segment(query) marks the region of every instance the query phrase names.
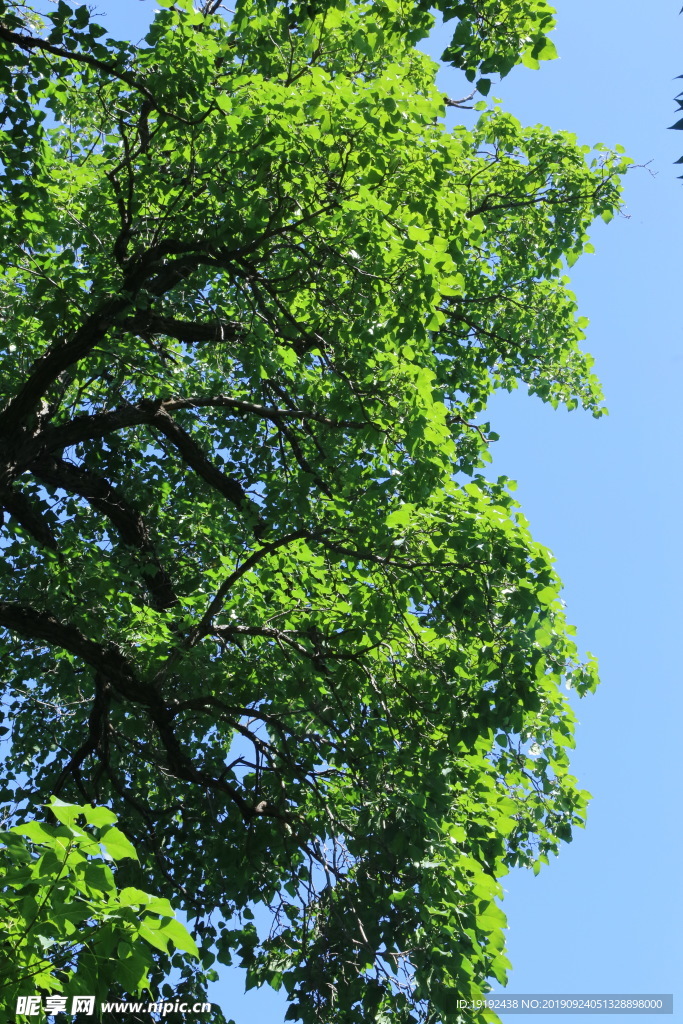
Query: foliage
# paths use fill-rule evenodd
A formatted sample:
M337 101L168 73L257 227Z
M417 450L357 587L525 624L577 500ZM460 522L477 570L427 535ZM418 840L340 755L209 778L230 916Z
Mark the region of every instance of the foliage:
M436 5L446 21L454 17L459 19L452 39L442 58L464 70L468 81L474 81L478 71L488 74L495 73L505 77L518 62L537 70L540 61L557 58L557 53L554 44L547 35L554 27L554 9L544 0L470 0L470 2L446 2ZM491 82L487 77L477 80L477 89L487 95Z
M19 4L0 5L1 70L6 91L0 175L3 192L0 497L5 511L0 619L5 703L14 721L5 797L40 801L46 793L112 806L141 857L147 886L177 900L194 924L207 980L216 961L245 966L249 985L286 986L291 1020L338 1022L457 1022L456 997L476 996L507 972L499 879L512 864L540 866L583 821L586 797L567 768L574 721L562 684L583 694L596 684L594 663L582 664L565 617L550 553L533 540L505 479L488 483L481 474L494 433L481 416L493 391L523 384L546 402L603 412L565 267L589 247L588 225L618 208L623 156L579 146L572 134L523 125L494 105L471 127L445 128L435 64L412 45L431 23L426 3L298 4L241 0L230 22L212 5L165 0L141 46L108 39L82 6L74 11L61 0L45 30L27 24ZM441 6L459 18L449 55L470 76L547 56L551 9L530 0Z
M468 81L474 81L479 71L486 75L496 73L504 78L518 62L537 70L540 61L557 58L557 52L548 34L555 26L554 9L544 0L437 0L417 0L416 3L401 4L381 2L374 5L373 16L384 32L388 30L398 32L409 42L415 43L426 36L434 21L433 12L437 11L446 23L457 18L453 36L441 59L464 71ZM303 20L326 14L330 6L343 9L344 3L308 2L287 4L289 24L297 25ZM476 83L477 89L485 95L490 91L490 78L479 78Z
M2 873L0 893L0 1023L15 1024L17 996L36 992L59 993L70 998L79 994L95 995L98 1003L119 986L131 994L147 990L153 962L149 949L167 951L170 942L196 956L198 949L166 899L154 897L130 885L118 890L110 864L126 859L138 860L134 848L115 824L116 816L107 808L69 805L54 799L48 806L60 823L56 827L34 820L0 833L0 862ZM82 816L86 827L77 824Z

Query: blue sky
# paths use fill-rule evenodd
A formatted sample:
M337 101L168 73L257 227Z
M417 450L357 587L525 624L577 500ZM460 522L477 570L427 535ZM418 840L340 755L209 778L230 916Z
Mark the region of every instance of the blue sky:
M570 620L578 626L580 643L599 657L603 682L598 694L579 703L580 725L573 769L593 797L587 827L538 878L520 870L504 879L509 926L510 992L673 992L683 999L680 877L683 698L681 694L681 512L683 493L678 456L681 435L683 355L678 297L683 216L683 184L673 163L683 152L683 133L666 131L676 118L672 98L680 86L673 78L683 71L683 21L674 2L655 0L646 6L626 0L557 0L558 28L553 37L561 58L534 72L519 68L491 91L521 120L574 131L583 143L621 143L642 168L631 171L626 180L626 216L594 229L595 255L582 258L571 273L581 312L591 320L586 343L605 388L609 417L596 421L589 414L557 412L520 392L495 398L486 416L502 439L492 447L494 462L487 474L504 474L518 481L517 495L537 537L555 552ZM242 976L227 971L212 996L238 1024L276 1024L284 1018L284 998L267 990L242 995ZM156 5L152 0L99 0L97 18L118 36L141 37ZM443 89L456 98L467 92L458 73L443 71ZM520 1024L540 1017L509 1017ZM439 53L438 33L428 49Z

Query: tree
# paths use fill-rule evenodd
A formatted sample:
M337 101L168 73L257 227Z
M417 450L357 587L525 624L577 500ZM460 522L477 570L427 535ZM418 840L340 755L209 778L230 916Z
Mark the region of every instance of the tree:
M105 861L137 860L135 849L115 825L116 816L105 807L73 806L54 799L48 807L60 824L51 826L32 820L0 834L0 862L2 870L0 889L0 1023L16 1024L18 997L33 995L37 989L56 998L55 1005L71 1009L75 996L94 996L98 1005L122 984L125 991L141 995L149 986L153 965L150 949L168 950L169 942L197 957L198 949L182 924L176 920L169 902L128 885L119 891L111 867ZM86 828L78 824L79 818L85 818Z
M109 40L87 13L60 2L44 30L19 2L0 6L4 80L2 290L5 348L2 356L3 664L5 698L14 719L5 796L39 804L47 794L112 807L141 857L145 886L176 900L192 921L209 980L214 960L247 968L247 984L285 985L293 1020L458 1022L458 998L477 996L507 975L499 879L512 864L540 866L583 820L586 797L567 768L574 721L562 683L582 694L596 686L595 665L580 662L549 552L533 540L505 479L488 483L480 473L495 435L480 417L493 390L523 385L548 403L604 411L565 269L586 249L589 223L618 209L623 156L579 146L571 134L522 125L494 104L473 127L445 128L435 64L414 47L432 21L429 2L290 3L243 0L228 21L215 3L164 0L142 45ZM536 0L436 5L458 21L448 56L470 79L552 56L552 10Z

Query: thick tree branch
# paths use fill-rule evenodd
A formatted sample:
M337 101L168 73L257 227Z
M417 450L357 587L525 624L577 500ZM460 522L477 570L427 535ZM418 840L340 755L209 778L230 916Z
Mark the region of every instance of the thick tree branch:
M28 640L41 641L51 646L63 649L79 657L103 676L118 693L135 703L151 707L159 704L159 698L151 688L140 680L127 660L113 644L105 646L91 640L72 624L63 622L50 613L6 601L0 601L0 625Z
M163 295L201 262L215 263L215 258L197 254L193 245L170 240L161 245L148 249L144 256L131 262L127 269L124 281L124 293L106 298L75 332L70 340L60 340L48 348L34 363L23 386L0 413L0 438L14 439L25 427L27 417L35 413L48 389L63 373L90 353L97 344L103 341L112 325L118 321L122 313L131 308L134 294L142 288L152 275L157 274L148 285L148 292L158 296ZM177 260L163 263L166 253L185 253Z
M163 409L170 412L180 409L203 408L223 408L230 409L237 413L249 413L279 423L284 420L292 420L316 422L334 429L363 429L368 423L354 420L341 420L328 417L322 414L297 408L283 409L273 406L266 406L220 394L213 396L172 397L161 402Z
M245 821L259 815L276 813L272 807L252 807L238 791L223 779L218 779L196 767L183 749L172 727L172 722L176 712L175 708L166 706L156 692L139 680L125 658L112 646L104 647L88 639L74 626L61 622L49 613L2 601L0 605L0 625L27 639L42 641L73 653L91 665L97 672L104 686L106 682L120 695L134 703L146 706L167 754L169 770L178 777L206 788L215 788L227 793L239 809ZM102 725L104 709L97 699L91 715L89 734L64 771L76 771L87 756L97 748L96 734Z
M243 509L248 497L240 484L227 476L207 458L202 449L186 431L182 429L162 407L154 417L152 425L165 435L178 451L185 461L197 474L238 508Z
M119 69L114 65L100 60L92 55L73 51L56 45L38 37L25 35L12 31L0 22L0 38L15 45L28 52L39 50L61 58L81 63L100 71L109 78L114 78L123 82L141 93L156 105L153 96L146 87L139 82L133 74Z
M167 411L164 403L156 400L146 399L135 405L125 406L107 413L99 413L76 417L66 424L43 431L26 447L30 451L32 447L36 455L41 452L60 451L86 440L104 437L109 433L135 425L147 425L157 429L164 434L178 451L188 466L238 508L242 508L249 499L241 485L226 475L211 462L198 443L181 427L174 421ZM29 458L21 468L27 468L34 459Z
M291 647L304 657L312 658L316 656L295 638L301 634L286 630L279 630L272 627L264 626L253 627L240 625L221 625L212 627L211 632L217 636L228 640L243 636L263 637L269 639L274 639Z
M22 388L0 413L0 438L14 439L24 426L26 418L35 412L47 390L63 372L90 352L96 344L102 341L118 315L130 306L130 298L118 296L105 300L86 320L69 341L62 341L52 346L35 361Z
M0 23L0 38L15 45L28 53L39 51L89 67L100 72L108 78L120 81L141 94L150 107L183 124L198 123L182 117L176 112L167 109L156 99L154 95L135 74L118 68L113 64L102 61L88 53L78 52L58 46L38 37L17 33Z
M0 495L0 506L7 512L40 544L54 551L58 551L58 543L50 526L43 515L34 507L27 496L15 488L11 489L7 488Z
M169 770L180 779L200 785L204 790L216 789L225 792L238 808L244 821L249 821L254 817L265 813L272 814L274 809L270 807L252 806L235 787L222 778L217 778L197 767L183 749L172 726L174 709L159 706L151 712L151 716L166 752ZM282 816L277 813L273 816Z
M211 323L199 321L188 321L146 313L139 313L121 322L121 328L144 337L148 335L165 335L187 344L244 340L246 333L240 322L226 322L218 321Z
M33 462L29 468L36 478L53 487L60 488L83 497L96 509L108 517L118 531L123 542L143 552L154 567L154 572L145 571L145 581L153 597L155 609L161 611L178 603L169 575L158 560L145 523L141 516L105 478L92 471L49 455L44 455Z
M95 677L95 697L88 721L88 731L86 737L65 766L53 785L52 791L57 797L70 775L78 773L81 765L91 753L99 752L106 759L106 733L110 700L110 687L98 672Z

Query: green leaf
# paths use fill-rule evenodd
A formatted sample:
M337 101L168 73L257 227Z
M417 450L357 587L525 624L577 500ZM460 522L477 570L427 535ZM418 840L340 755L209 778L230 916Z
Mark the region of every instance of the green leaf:
M109 809L104 807L97 807L85 806L82 810L88 824L102 828L113 823L117 820L116 814Z
M127 858L134 860L138 859L134 848L130 842L122 832L117 828L113 826L107 826L101 832L99 836L99 842L111 859L115 861Z
M199 952L195 943L191 936L185 927L177 919L166 920L164 919L160 927L160 932L172 941L177 948L186 952L195 957L199 958Z

